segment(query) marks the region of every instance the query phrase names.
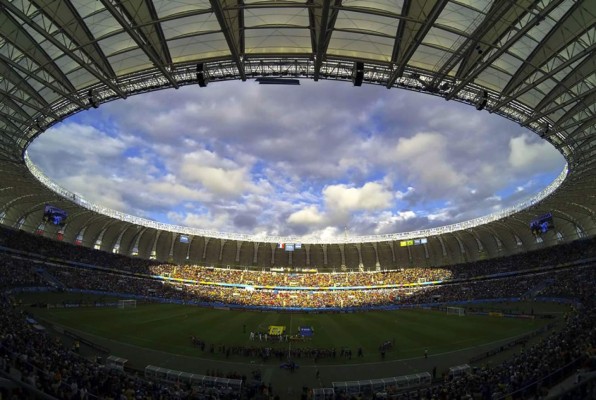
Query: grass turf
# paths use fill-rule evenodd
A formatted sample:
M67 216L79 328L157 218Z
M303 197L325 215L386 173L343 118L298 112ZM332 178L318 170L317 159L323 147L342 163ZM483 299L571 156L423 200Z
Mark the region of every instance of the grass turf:
M480 316L469 316L461 317L430 310L409 310L353 313L349 314L328 313L314 314L216 310L169 304L141 304L135 309L93 308L39 309L34 312L42 318L66 327L120 342L171 353L215 359L225 359L226 355L217 351L219 345L265 346L284 349L292 348L336 348L338 353L342 347L352 349L352 359L341 361L354 363L380 361L379 345L386 341L394 341L395 347L386 353L386 360L423 356L425 347L432 354L448 352L515 337L538 328L549 321L541 319L529 320ZM269 325L285 325L289 334L296 334L299 326L313 326L315 333L311 340L303 342L269 342L249 341L249 332L266 332ZM556 312L562 311L555 305L517 304L506 307L535 307ZM207 345L204 352L191 344L191 335L205 341ZM250 362L250 358L231 355L230 360ZM363 357L356 357L359 346L363 349ZM319 363L332 362L332 359L321 359ZM209 351L211 344L216 349L213 353Z

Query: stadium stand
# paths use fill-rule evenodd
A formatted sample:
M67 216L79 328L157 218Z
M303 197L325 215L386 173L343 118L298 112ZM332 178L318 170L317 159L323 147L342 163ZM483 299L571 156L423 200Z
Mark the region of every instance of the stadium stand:
M19 288L45 286L55 288L57 280L69 290L75 289L138 296L150 301L173 301L270 306L284 307L284 302L290 299L289 294L266 291L239 299L225 291L233 289L207 285L184 286L184 291L177 286L139 273L131 275L130 271L148 271L137 261L95 252L104 270L92 269L90 264L72 264L63 254L75 260L93 261L93 253L83 248L61 249L67 245L52 243L39 247L41 238L32 237L17 241L19 249L5 249L0 255L0 278L2 317L0 345L4 375L23 383L15 389L1 388L14 396L34 396L37 390L61 398L88 398L117 393L155 398L193 398L199 389L186 386L170 387L106 368L82 358L42 331L34 329L19 309L15 307L10 294ZM579 368L594 369L593 351L596 342L593 288L596 281L596 263L592 260L595 246L593 239L550 249L557 264L539 268L545 260L543 253L529 254L513 259L495 260L493 269L481 264L482 273L497 272L492 275L479 275L472 279L453 280L441 285L423 287L413 294L398 300L395 296L401 289L344 290L340 292L358 299L353 305L367 308L374 304L417 305L438 302L451 304L484 299L522 297L532 287L540 287L534 295L571 299L578 304L576 311L568 315L564 328L553 332L539 343L499 365L475 370L462 376L447 376L444 382L418 390L416 395L404 394L396 387L383 387L383 395L398 399L465 398L501 398L512 392L520 399L546 393L552 385ZM343 295L330 296L321 290L322 296L304 297L293 306L305 308L320 306L337 307ZM296 359L309 358L344 357L333 349L297 347L291 353ZM226 352L282 360L285 354L272 351L265 354L262 347L231 346ZM282 274L266 274L263 283L286 285L288 281ZM338 275L322 274L321 280L313 280L313 275L305 275L303 282L329 282ZM340 280L358 282L371 277L358 275L354 279L339 275ZM218 271L208 277L232 278L224 271ZM338 391L326 390L338 399L350 398ZM359 394L366 398L382 394L366 391ZM514 266L521 266L526 273L517 276ZM41 247L43 254L33 252ZM49 273L55 280L46 280ZM247 278L255 279L253 271ZM417 275L405 275L415 280ZM224 392L230 396L229 387Z

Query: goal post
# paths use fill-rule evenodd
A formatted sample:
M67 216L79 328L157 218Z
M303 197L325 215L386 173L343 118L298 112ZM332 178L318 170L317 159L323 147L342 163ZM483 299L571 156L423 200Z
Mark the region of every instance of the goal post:
M118 300L118 302L117 307L121 309L130 308L136 308L137 306L137 300L132 299L129 299L125 300Z
M465 309L462 307L448 307L446 308L447 314L452 315L465 316Z

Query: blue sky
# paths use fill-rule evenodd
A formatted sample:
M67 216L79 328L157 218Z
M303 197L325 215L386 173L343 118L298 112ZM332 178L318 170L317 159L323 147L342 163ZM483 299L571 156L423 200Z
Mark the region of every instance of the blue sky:
M124 212L163 222L227 232L300 236L332 239L348 235L366 235L408 231L453 223L481 216L516 204L541 190L557 176L565 164L562 156L538 136L503 118L451 101L417 93L374 86L354 87L347 82L305 81L298 87L260 85L251 81L211 83L206 89L193 86L150 93L116 101L76 115L42 134L29 148L29 156L52 180L92 202Z

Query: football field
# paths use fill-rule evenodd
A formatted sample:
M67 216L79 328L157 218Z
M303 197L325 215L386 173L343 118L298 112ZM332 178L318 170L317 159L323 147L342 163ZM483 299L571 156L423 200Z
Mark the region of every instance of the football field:
M32 312L43 320L96 337L175 354L241 362L250 362L254 356L235 352L226 354L225 348L253 348L266 347L279 351L325 349L336 349L336 357L327 356L318 360L318 364L331 363L339 357L342 349L351 349L352 358L342 357L342 363L357 363L379 361L381 357L380 345L391 342L385 352L384 359L388 360L421 357L427 348L431 354L445 353L469 348L519 336L539 328L553 319L524 319L469 315L461 317L438 311L424 310L376 311L354 313L289 313L221 310L169 304L139 304L137 308L126 309L93 307L83 308L27 308L27 312ZM275 339L264 342L264 334L269 331L269 326L283 326L288 336L297 335L300 327L312 328L314 334L306 340ZM523 309L536 309L536 313L547 312L560 315L564 308L553 304L517 304L486 305L494 310ZM192 337L206 345L202 347L191 341ZM301 362L308 364L315 361L306 359ZM32 299L28 296L24 301L24 305ZM254 340L250 339L250 332L255 333ZM357 356L360 348L363 355Z

